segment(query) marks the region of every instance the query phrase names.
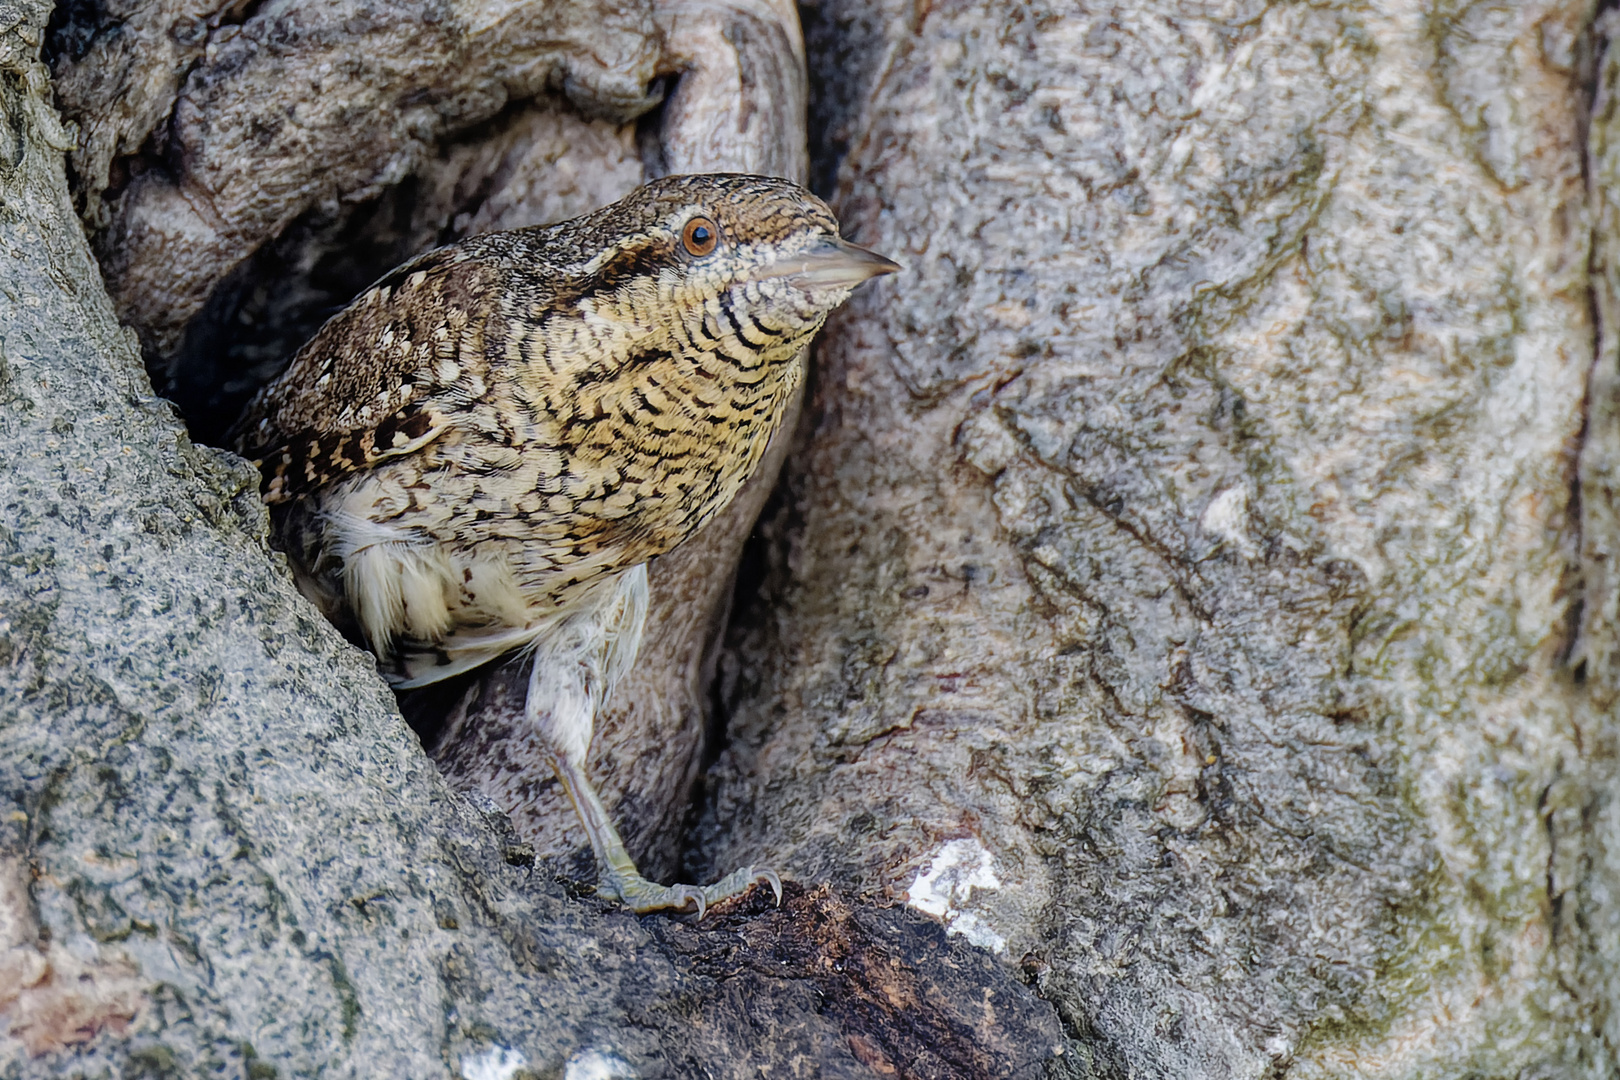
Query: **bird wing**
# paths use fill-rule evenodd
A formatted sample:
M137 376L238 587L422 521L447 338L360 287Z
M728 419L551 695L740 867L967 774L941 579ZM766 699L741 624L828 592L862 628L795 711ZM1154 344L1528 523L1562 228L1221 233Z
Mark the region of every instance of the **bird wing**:
M456 247L431 251L391 272L332 319L295 356L287 370L258 393L229 436L235 448L260 467L265 502L288 502L390 457L411 453L433 442L453 426L446 403L480 396L487 367L483 343L487 316L496 307L494 270Z

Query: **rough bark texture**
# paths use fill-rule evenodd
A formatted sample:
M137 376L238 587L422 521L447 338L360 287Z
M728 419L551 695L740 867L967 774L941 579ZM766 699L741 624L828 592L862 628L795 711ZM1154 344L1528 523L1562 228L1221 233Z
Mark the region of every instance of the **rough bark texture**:
M60 130L39 63L48 4L0 0L0 1076L915 1077L1620 1077L1620 808L1616 804L1620 491L1620 64L1586 0L1149 3L1048 9L1036 3L827 0L805 7L814 102L809 169L855 237L906 263L907 272L864 291L828 332L786 480L766 517L718 671L726 734L688 868L696 878L763 860L799 880L779 912L755 900L701 925L618 913L530 865L579 843L542 773L520 822L448 791L373 672L291 590L242 464L193 443L147 382L137 345L202 439L336 306L407 254L468 232L572 215L658 172L728 167L800 175L795 37L785 3L418 3L70 3L50 23L56 90L81 137ZM751 509L658 565L649 652L605 727L593 769L647 866L666 873L701 753L711 645ZM113 298L102 287L67 194L63 151Z
M239 460L191 443L170 406L152 395L134 333L119 328L68 195L62 152L75 144L55 118L39 56L49 5L0 0L0 623L0 1076L211 1076L740 1077L764 1074L864 1078L901 1059L913 1075L1042 1075L1064 1041L1056 1015L1009 971L904 909L855 909L834 890L793 891L782 911L739 910L701 924L636 919L532 870L533 854L504 816L449 791L363 654L346 645L295 593L281 561L269 551L255 475ZM512 163L511 150L545 125L516 107L489 131L496 144L481 160ZM611 158L621 136L577 119L562 125ZM237 230L214 275L264 242ZM263 5L239 33L254 41L255 19L305 18L292 6ZM157 4L93 35L136 34ZM345 224L336 214L293 222L309 237ZM381 62L367 24L350 27ZM178 254L174 274L207 276ZM480 156L464 142L444 155Z
M65 27L90 39L62 56L56 72L68 115L93 118L74 160L88 211L99 229L97 248L121 319L136 327L150 351L168 356L222 274L315 204L367 200L419 169L441 137L493 117L508 103L548 89L564 92L581 108L622 118L645 111L659 50L649 5L604 2L539 4L404 0L400 2L268 3L242 23L246 4L215 1L140 5L113 26Z
M119 317L137 329L162 392L179 403L198 438L218 438L245 401L330 315L385 271L430 247L474 233L572 217L612 201L653 175L707 170L760 172L803 179L805 168L803 47L792 8L765 0L648 3L267 4L251 13L217 3L199 14L182 4L148 5L120 20L111 8L59 9L53 24L57 82L68 116L83 121L85 135L71 162ZM701 536L655 566L649 634L633 678L615 693L590 768L635 853L655 876L675 871L704 749L714 650L742 545L780 466L785 443L768 456L755 483ZM460 777L476 777L545 856L580 855L584 839L545 762L519 741L501 754L526 766L518 773L480 756L483 742L441 745L438 756ZM425 694L426 732L454 699ZM170 58L192 65L177 84ZM668 86L662 114L633 119L659 103Z
M1578 985L1588 994L1620 1000L1620 955L1612 946L1620 940L1620 887L1614 868L1620 865L1620 778L1613 732L1620 701L1620 46L1620 15L1610 9L1599 18L1592 33L1592 56L1596 68L1587 141L1587 181L1591 199L1591 292L1598 330L1596 354L1587 391L1587 412L1577 487L1581 517L1580 630L1569 660L1591 694L1590 711L1608 722L1581 725L1594 736L1587 758L1593 794L1579 799L1566 787L1559 802L1549 802L1548 821L1555 859L1549 861L1549 891L1562 919L1577 918L1585 936L1576 945L1588 947L1574 965ZM1620 1008L1611 1007L1591 1021L1613 1059L1620 1062Z
M816 157L844 222L907 269L858 297L821 339L818 372L753 596L741 599L721 673L731 744L714 773L700 871L768 858L795 875L938 912L955 932L1022 960L1101 1076L1614 1077L1620 1044L1614 947L1617 912L1613 610L1614 300L1610 113L1593 132L1593 177L1603 211L1597 295L1606 330L1589 422L1585 396L1595 352L1584 168L1585 2L1086 5L820 1L807 9ZM1577 454L1589 423L1585 501L1574 501Z

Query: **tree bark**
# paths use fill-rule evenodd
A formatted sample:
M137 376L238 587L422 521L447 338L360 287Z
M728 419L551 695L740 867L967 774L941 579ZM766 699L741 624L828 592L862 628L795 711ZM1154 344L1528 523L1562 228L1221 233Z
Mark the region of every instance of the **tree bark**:
M1583 3L1310 5L1149 3L1058 12L1038 4L817 2L806 34L821 96L812 156L837 165L835 210L861 238L908 270L857 298L820 339L817 378L778 506L767 522L769 571L740 609L721 671L730 745L715 774L700 867L771 857L803 876L942 915L949 929L1024 964L1101 1076L1613 1076L1617 1059L1614 644L1614 345L1594 351L1593 307L1613 334L1609 113L1591 133L1601 271L1595 280L1582 157L1591 7Z
M498 808L453 793L403 721L368 657L348 645L293 591L282 561L269 551L255 473L237 458L192 443L169 406L152 395L134 333L120 329L68 197L62 152L75 146L52 113L40 53L48 5L0 3L0 242L7 253L0 341L0 502L7 514L0 536L0 1072L7 1076L639 1076L871 1075L869 1060L901 1055L929 1075L1039 1075L1063 1041L1054 1013L1013 975L910 912L853 907L831 889L791 887L782 910L759 904L702 923L637 919L536 869L535 852ZM284 341L365 265L446 229L501 225L527 201L565 213L641 170L635 129L623 126L660 62L678 66L712 10L684 3L661 33L648 6L462 5L436 37L404 31L443 8L291 6L203 11L201 30L174 4L55 24L59 83L71 103L76 58L95 75L120 78L86 114L80 169L104 139L153 152L108 168L148 179L78 195L110 222L94 235L124 318L144 327L153 370L192 393L195 426L206 428L255 375L185 342L193 329L224 343L225 316ZM519 102L491 122L468 87L533 93L543 68L579 103L620 108L616 122L566 112L545 120ZM160 135L141 130L165 110L142 103L166 67L161 35L208 39ZM713 556L680 628L703 644L731 571ZM691 639L675 647L666 625L651 656L682 659L664 671L675 714L692 705ZM594 176L587 156L570 191L524 189L573 146L621 167ZM386 221L341 203L399 179L401 154L418 177L411 205L397 195ZM341 78L311 105L327 119L275 127L276 112L313 94L301 80L329 63ZM703 106L701 78L676 88L666 129L725 118ZM446 145L448 127L388 112L422 102L489 126ZM432 217L493 175L467 222ZM509 45L474 55L461 46L482 28ZM257 272L291 265L305 280L289 290ZM605 45L627 25L646 36L616 51ZM264 149L262 168L228 151L247 144ZM83 28L89 45L79 58L60 43ZM663 140L659 157L679 168L679 140ZM728 113L741 131L773 114ZM587 32L573 41L555 31L558 18ZM759 166L793 166L765 146ZM239 337L225 360L254 358ZM748 27L742 8L722 28ZM693 741L665 750L692 759Z
M0 1075L848 1077L1592 1077L1620 1076L1620 818L1615 803L1620 452L1614 20L1586 2L1166 3L1049 10L1035 3L818 0L795 13L780 1L68 4L49 25L51 76L74 140L49 106L44 0L0 3L0 836ZM811 176L853 236L906 265L856 298L825 332L780 487L763 477L720 524L655 567L656 611L641 669L607 718L592 769L648 868L703 877L765 861L795 880L781 911L757 899L703 923L627 916L551 872L581 841L543 770L487 802L447 786L374 672L291 589L243 463L192 441L141 365L205 441L324 317L393 263L454 236L577 214L660 172L720 168ZM440 757L462 780L512 748L463 746ZM748 525L767 496L722 645L717 644ZM801 56L810 71L809 148L800 127ZM690 837L693 783L714 751Z

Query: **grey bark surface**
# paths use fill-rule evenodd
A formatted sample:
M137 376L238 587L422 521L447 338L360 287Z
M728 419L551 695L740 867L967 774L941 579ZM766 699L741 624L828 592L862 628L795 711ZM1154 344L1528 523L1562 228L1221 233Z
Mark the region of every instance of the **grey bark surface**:
M704 170L759 172L802 179L805 172L803 53L794 12L782 2L661 2L654 4L282 4L262 6L248 20L232 7L155 6L110 26L59 24L55 78L69 117L83 118L85 135L73 157L80 199L120 317L138 330L163 392L182 404L193 432L217 438L244 401L329 315L386 270L429 247L473 233L571 217L612 201L653 175ZM775 476L784 448L778 446L724 517L653 569L651 627L634 674L602 716L591 771L635 854L658 876L674 871L704 750L713 653L742 545ZM457 782L494 796L542 856L577 856L585 840L544 760L519 738L488 761L484 741L451 738L436 753ZM189 72L178 84L170 61L177 26ZM661 101L660 77L678 75L657 118L644 115Z
M1586 3L1142 4L1060 9L1034 4L819 1L806 7L816 169L853 234L907 267L857 299L829 326L780 499L759 527L769 538L758 587L739 599L720 673L730 744L712 774L699 869L771 859L794 875L935 912L956 933L1021 962L1099 1075L1169 1077L1614 1077L1618 1071L1615 622L1614 61L1606 55L1591 147L1600 272L1583 175L1591 9Z
M740 1077L765 1074L863 1078L886 1056L920 1062L916 1075L1039 1076L1063 1040L1055 1014L1012 973L912 912L853 907L834 890L792 888L783 909L739 909L701 924L637 919L534 870L534 854L501 811L451 792L402 718L368 657L345 643L294 591L282 560L269 551L255 473L239 460L191 442L172 407L152 394L135 333L121 328L69 196L63 156L76 142L57 120L40 54L50 5L0 1L0 483L0 1076L207 1076ZM280 211L235 224L175 257L174 280L190 290L250 258L285 218L291 254L316 252L345 226L342 212L294 217L297 191ZM498 164L513 178L559 129L611 159L624 133L578 115L549 128L518 104L488 129L491 145L440 145L446 159ZM108 138L127 150L151 116L129 85L105 99L130 103L130 116L86 127L80 153ZM182 25L153 6L92 33L91 47ZM299 10L263 5L233 37L298 52L271 32ZM170 60L126 40L141 92ZM645 91L639 51L627 49L622 76ZM366 38L377 64L385 42L422 51L423 41ZM427 184L455 181L423 164ZM270 168L250 184L287 178Z
M39 62L49 5L0 0L0 1047L0 1076L1256 1077L1605 1078L1620 1076L1620 815L1617 780L1620 326L1620 64L1588 2L1154 3L1056 11L1033 4L821 1L804 7L813 103L809 159L798 142L790 7L760 3L114 3L63 6L51 28L56 99L81 130L61 130ZM299 599L272 552L249 470L189 439L140 359L203 439L337 306L408 254L469 232L570 216L658 173L722 167L812 176L854 236L907 266L860 296L823 337L810 394L717 660L724 744L687 858L691 877L767 861L795 880L781 911L755 900L700 925L617 913L543 870L580 841L543 771L513 815L446 786L373 670ZM715 635L762 478L724 526L658 564L646 662L605 721L593 768L645 866L671 873L703 748Z
M344 1L324 4L269 4L241 23L242 6L216 2L137 5L134 19L91 37L82 56L67 58L57 74L67 112L96 117L74 159L88 213L99 227L97 248L121 319L137 327L149 349L167 356L222 274L318 202L365 201L419 169L441 137L492 118L508 103L550 88L593 113L623 118L643 112L660 51L650 5L606 3L542 4L366 3ZM128 171L116 199L106 198L115 161ZM135 154L148 142L170 168L154 168Z

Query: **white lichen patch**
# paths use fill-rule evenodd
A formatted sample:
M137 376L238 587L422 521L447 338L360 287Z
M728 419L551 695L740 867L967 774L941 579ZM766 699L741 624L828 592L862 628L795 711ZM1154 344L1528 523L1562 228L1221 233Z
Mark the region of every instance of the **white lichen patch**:
M526 1064L526 1057L518 1050L500 1046L495 1046L486 1051L463 1061L461 1069L463 1080L510 1080L519 1069Z
M1248 559L1258 556L1258 548L1248 535L1248 495L1245 486L1238 485L1221 491L1208 505L1200 521L1201 528L1206 532L1221 539L1236 548Z
M962 909L971 902L973 889L998 890L1002 884L995 873L993 857L977 838L951 840L944 844L912 882L907 891L908 905L943 922L949 935L963 934L971 944L1000 953L1006 948L1005 939L991 928L981 915Z
M629 1064L613 1054L595 1049L590 1049L575 1054L567 1062L562 1080L635 1080L636 1074Z

